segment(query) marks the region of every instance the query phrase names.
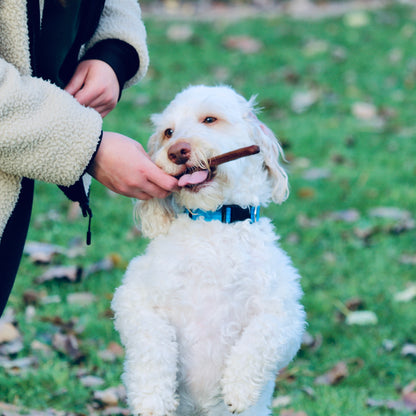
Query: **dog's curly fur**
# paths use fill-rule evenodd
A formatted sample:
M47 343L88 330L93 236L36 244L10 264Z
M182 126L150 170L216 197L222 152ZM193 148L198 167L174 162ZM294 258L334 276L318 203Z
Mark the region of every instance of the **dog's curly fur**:
M112 303L116 326L126 350L125 371L123 377L132 413L144 416L226 416L236 412L246 416L270 416L270 406L276 372L290 362L299 348L305 324L305 312L299 301L302 295L298 274L287 255L280 249L270 220L263 217L253 224L248 220L227 224L217 221L191 220L183 208L213 210L225 204L237 204L243 207L283 202L288 194L287 176L278 161L282 151L273 134L255 115L254 100L247 101L228 87L190 87L178 95L162 114L153 116L156 131L149 140L149 152L154 162L171 175L178 175L184 167L171 161L168 154L171 146L179 141L189 143L191 150L188 166L204 165L208 158L240 147L256 144L260 146L261 153L218 166L212 180L195 187L183 187L165 200L154 199L136 204L143 233L152 238L145 254L132 260L128 268L122 285L117 289Z

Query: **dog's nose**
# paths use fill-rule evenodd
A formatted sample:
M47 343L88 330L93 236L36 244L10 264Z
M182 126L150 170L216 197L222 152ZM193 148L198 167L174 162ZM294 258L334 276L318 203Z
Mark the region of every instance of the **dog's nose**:
M170 146L168 150L168 158L174 163L178 165L184 164L190 159L191 153L191 147L189 143L179 141Z

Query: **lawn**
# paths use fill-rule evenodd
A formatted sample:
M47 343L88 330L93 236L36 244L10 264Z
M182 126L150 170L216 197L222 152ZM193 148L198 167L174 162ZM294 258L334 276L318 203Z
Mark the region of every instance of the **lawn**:
M277 134L285 150L292 194L282 206L269 206L262 213L272 218L284 247L301 273L309 335L297 357L277 379L274 416L332 416L411 415L416 406L416 340L416 188L415 184L416 166L416 57L415 53L416 9L400 6L311 21L293 20L285 16L231 22L164 21L146 17L151 64L147 78L139 85L124 92L120 105L105 119L105 128L131 136L145 144L152 130L148 116L163 109L178 91L191 84L229 84L246 97L256 94L261 119ZM88 221L76 213L54 185L38 184L29 240L61 246L48 264L35 264L25 255L9 305L14 313L20 335L14 342L0 345L0 413L23 410L27 414L54 408L48 414L126 414L124 399L109 399L110 394L117 395L123 359L109 309L112 293L120 282L127 262L143 250L147 242L134 230L131 200L108 193L99 183L92 184L93 246L83 246ZM60 264L85 270L80 281L38 279L46 272Z

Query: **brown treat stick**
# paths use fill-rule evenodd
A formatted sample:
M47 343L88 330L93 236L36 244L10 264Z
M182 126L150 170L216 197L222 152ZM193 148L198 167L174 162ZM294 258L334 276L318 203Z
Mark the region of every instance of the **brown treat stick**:
M251 145L251 146L240 148L208 159L209 167L212 168L224 163L238 159L244 157L256 154L260 152L259 146L255 145Z

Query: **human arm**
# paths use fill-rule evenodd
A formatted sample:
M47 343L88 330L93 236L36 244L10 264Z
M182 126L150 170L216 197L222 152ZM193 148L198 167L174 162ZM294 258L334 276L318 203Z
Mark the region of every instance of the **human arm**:
M97 148L102 126L102 119L96 111L83 107L66 92L48 82L27 76L21 76L15 67L0 59L0 171L16 177L25 177L66 186L72 185L81 177ZM133 140L119 134L104 132L102 141L90 166L91 172L96 179L116 192L125 195L147 200L150 196L162 197L176 186L177 181L164 173L152 163L141 146Z
M97 30L83 50L81 61L65 89L83 105L94 108L104 117L115 107L125 85L130 86L143 77L147 70L148 62L148 55L146 43L146 33L141 18L140 8L136 0L124 0L120 1L108 0L105 5Z
M67 186L72 184L81 176L95 151L101 132L102 120L98 113L82 106L70 95L56 86L44 80L28 76L22 76L16 68L4 60L0 59L0 170L5 173L17 177L26 177Z

